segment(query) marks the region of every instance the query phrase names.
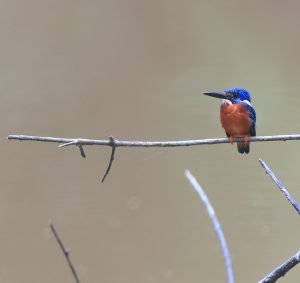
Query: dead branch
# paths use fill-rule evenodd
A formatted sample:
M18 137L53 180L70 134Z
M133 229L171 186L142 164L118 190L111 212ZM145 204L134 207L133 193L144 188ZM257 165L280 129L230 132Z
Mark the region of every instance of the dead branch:
M56 143L60 143L59 148L70 146L75 146L79 148L81 156L84 158L87 157L82 146L89 146L93 145L108 146L112 148L112 150L108 166L106 171L102 179L102 183L104 181L110 171L114 158L116 148L119 147L174 147L187 146L204 145L208 145L230 143L230 139L226 138L205 139L197 140L169 141L120 141L115 139L111 137L107 140L84 139L82 138L67 138L40 136L18 135L10 135L7 137L9 140L30 141L49 142ZM291 135L260 136L253 137L249 137L249 142L258 142L275 141L300 140L300 134L293 134ZM236 142L245 140L242 138L235 138L234 141Z
M273 172L262 159L259 159L259 161L262 166L265 170L266 172L274 182L279 189L284 195L287 199L292 205L298 213L299 215L300 213L300 208L298 204L285 188L279 180L275 175Z
M297 252L297 253L283 263L283 264L276 268L269 274L264 278L257 283L273 283L277 281L280 277L282 277L290 270L296 265L300 262L300 251Z
M216 138L214 139L188 140L180 141L122 141L114 140L113 146L118 147L176 147L183 146L206 145L219 144L230 143L229 138ZM18 135L9 135L7 138L10 140L29 141L50 142L57 143L61 143L61 147L72 145L80 145L84 146L89 145L97 145L108 146L112 147L112 144L110 140L97 140L93 139L71 138L63 138L40 136ZM290 135L285 135L263 136L249 137L249 142L256 142L277 141L300 140L300 134L292 134ZM242 138L235 138L234 141L236 142L245 140Z
M70 259L70 251L65 248L63 243L58 234L52 222L50 220L49 222L49 226L54 236L54 237L58 243L65 257L69 267L74 277L76 283L80 283L80 281L76 271Z
M185 170L185 175L189 182L190 182L194 189L198 194L200 198L204 204L206 208L213 225L216 234L219 240L225 261L228 283L234 283L233 269L232 268L231 259L229 251L222 229L215 212L213 207L204 191L199 184L196 179L190 172L189 170Z

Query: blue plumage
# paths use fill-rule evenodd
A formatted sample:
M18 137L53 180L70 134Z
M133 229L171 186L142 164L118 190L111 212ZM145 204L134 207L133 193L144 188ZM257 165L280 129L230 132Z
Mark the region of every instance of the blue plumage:
M233 94L236 96L229 99L233 104L242 103L244 107L248 110L249 113L249 117L251 121L250 132L250 136L256 136L256 113L254 109L251 104L251 97L250 93L246 90L241 88L232 88L224 91L225 94Z
M250 102L251 104L251 97L250 93L246 90L241 88L232 88L224 91L225 94L233 94L237 95L237 98L230 101L237 103L240 103L241 101L246 100ZM237 102L238 101L240 102Z
M244 102L242 102L244 107L248 110L249 115L251 123L250 130L250 136L256 136L256 113L253 107L250 105Z

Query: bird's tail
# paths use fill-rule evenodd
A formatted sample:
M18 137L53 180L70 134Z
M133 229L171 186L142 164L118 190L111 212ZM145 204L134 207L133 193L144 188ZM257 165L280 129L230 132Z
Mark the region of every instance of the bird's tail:
M242 142L237 142L237 148L239 153L244 154L245 152L247 155L250 151L250 147L249 142L241 141Z

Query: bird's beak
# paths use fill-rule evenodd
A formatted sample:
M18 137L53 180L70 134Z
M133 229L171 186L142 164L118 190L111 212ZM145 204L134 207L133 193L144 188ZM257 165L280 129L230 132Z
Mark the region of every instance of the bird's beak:
M221 99L228 99L227 94L223 92L205 92L202 94L209 96Z

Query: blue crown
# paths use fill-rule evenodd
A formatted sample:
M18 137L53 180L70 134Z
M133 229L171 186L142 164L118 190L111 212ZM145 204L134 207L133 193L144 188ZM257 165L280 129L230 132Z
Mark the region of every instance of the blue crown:
M251 102L251 98L250 94L247 90L240 88L230 88L232 89L228 89L224 91L226 94L230 93L238 95L238 99L242 101L245 100L249 101L250 102Z

